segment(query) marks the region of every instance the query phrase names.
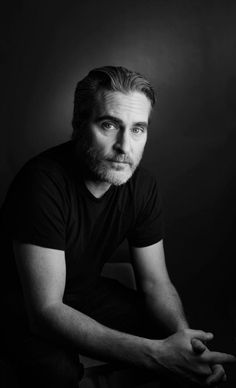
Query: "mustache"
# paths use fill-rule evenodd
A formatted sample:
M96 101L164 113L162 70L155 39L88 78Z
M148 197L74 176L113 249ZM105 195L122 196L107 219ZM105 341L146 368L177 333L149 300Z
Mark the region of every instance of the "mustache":
M122 163L132 164L132 159L127 155L107 155L105 159L109 161L115 162Z

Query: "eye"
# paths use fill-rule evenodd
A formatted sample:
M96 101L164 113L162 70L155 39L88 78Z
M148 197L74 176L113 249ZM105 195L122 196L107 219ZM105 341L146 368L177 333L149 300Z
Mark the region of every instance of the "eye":
M133 126L132 131L135 135L140 135L145 132L145 128L141 127L134 127Z
M115 130L117 129L117 125L111 122L106 122L108 121L104 122L101 124L101 125L104 130Z

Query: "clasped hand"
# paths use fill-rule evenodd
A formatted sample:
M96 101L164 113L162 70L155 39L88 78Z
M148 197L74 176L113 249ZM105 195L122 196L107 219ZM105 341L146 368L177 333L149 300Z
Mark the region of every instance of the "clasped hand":
M236 357L232 355L220 352L210 351L205 344L213 338L213 334L198 330L185 329L174 334L162 341L163 348L162 346L161 356L158 358L158 362L166 369L194 383L196 383L202 386L214 386L226 380L226 375L222 364L236 362Z

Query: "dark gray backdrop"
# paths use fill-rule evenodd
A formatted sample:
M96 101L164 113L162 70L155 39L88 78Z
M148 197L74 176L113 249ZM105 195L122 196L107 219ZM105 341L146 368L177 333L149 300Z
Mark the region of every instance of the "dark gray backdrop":
M171 276L180 291L192 320L207 326L206 315L211 319L214 315L228 325L228 301L233 299L231 283L234 279L232 253L234 242L232 223L235 215L234 204L236 105L235 99L236 83L236 36L235 32L236 6L234 1L189 1L149 0L143 1L80 0L74 1L18 1L7 6L1 17L3 29L1 36L2 63L1 68L1 118L0 171L1 177L0 198L2 202L10 181L26 160L43 149L67 140L70 136L73 94L77 80L85 76L91 68L107 64L122 65L140 72L149 78L158 92L158 102L150 130L144 163L157 177L163 196L166 231L166 246L167 262Z

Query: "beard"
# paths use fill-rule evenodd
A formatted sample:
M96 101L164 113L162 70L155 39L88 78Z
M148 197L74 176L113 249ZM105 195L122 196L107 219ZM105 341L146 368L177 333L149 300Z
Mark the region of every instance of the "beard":
M105 154L101 151L94 147L90 145L87 139L83 139L79 146L79 150L80 158L85 166L87 171L93 181L105 182L115 186L119 186L125 184L131 177L138 166L142 158L143 153L143 149L132 158L128 155L114 151L113 153Z

